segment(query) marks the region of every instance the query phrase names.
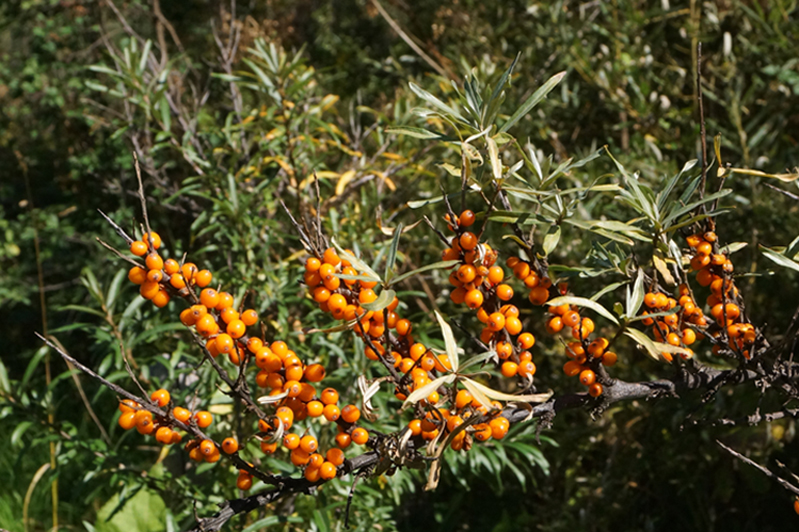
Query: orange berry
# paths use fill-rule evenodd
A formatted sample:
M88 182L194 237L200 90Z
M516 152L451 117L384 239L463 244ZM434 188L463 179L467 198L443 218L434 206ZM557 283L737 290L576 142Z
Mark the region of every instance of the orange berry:
M246 491L252 488L253 483L252 476L248 474L244 475L245 474L240 474L237 479L237 487L241 490Z
M569 311L564 313L562 317L562 321L564 326L569 327L574 327L580 323L580 316L578 312L574 311Z
M135 266L130 269L128 273L128 277L129 281L137 285L143 285L147 280L147 271L142 268L138 266Z
M198 287L203 288L209 285L212 281L213 277L212 273L208 270L204 269L196 273L193 280Z
M514 266L513 271L515 277L520 280L524 280L529 276L531 272L531 268L527 262L521 261Z
M329 421L333 422L339 419L341 415L341 410L337 405L333 404L329 404L324 406L323 414L325 418Z
M136 420L136 416L137 412L133 411L128 411L122 413L119 418L118 422L119 426L125 430L129 430L137 425Z
M323 258L324 262L331 265L336 266L341 263L341 259L335 249L331 247L326 249L323 254Z
M398 335L403 336L407 336L411 332L412 326L410 321L406 319L399 319L396 324L396 330Z
M486 423L474 425L475 431L473 435L475 439L482 442L486 441L492 437L493 432L490 426Z
M459 281L464 284L472 282L475 278L477 274L476 268L470 264L463 264L457 271L456 276Z
M592 385L596 380L596 376L593 371L589 369L585 369L580 373L579 378L580 381L583 385L588 386Z
M506 321L505 316L499 312L495 312L490 315L487 325L489 329L493 331L498 331L502 329L505 325Z
M493 438L499 440L503 439L509 430L510 424L508 420L501 416L499 416L491 420L490 420L488 424L491 429Z
M306 272L315 272L319 270L322 264L322 263L318 258L314 257L309 257L305 263L305 268Z
M601 363L606 366L614 366L617 361L617 356L615 352L606 351L602 356Z
M222 450L227 454L232 454L238 451L239 446L235 438L231 437L227 437L229 438L224 439L222 443Z
M511 335L515 335L519 334L522 330L522 323L518 318L514 317L507 317L505 323L505 330Z
M339 394L335 389L331 388L327 388L322 391L321 397L321 401L326 405L334 405L338 402L339 398Z
M220 353L227 354L234 350L234 342L231 336L224 333L217 336L215 340L215 349Z
M474 223L475 219L475 215L473 211L469 210L465 210L459 215L458 222L459 226L464 227L469 227Z
M159 290L152 299L153 304L158 308L162 308L166 306L170 301L170 297L168 293L164 290Z
M212 424L213 420L213 416L210 412L204 411L199 411L194 415L198 428L206 428Z
M151 300L158 294L161 289L158 283L151 282L146 280L140 287L140 295L146 299Z
M148 254L145 260L145 263L148 270L160 270L164 267L164 262L162 258L157 253L153 252Z
M160 389L153 392L150 397L151 401L161 407L166 406L170 401L170 395L168 391L164 389Z
M159 427L156 431L155 437L158 442L164 444L172 444L172 437L173 431L168 427Z
M174 418L179 421L183 423L187 423L191 417L191 412L187 409L180 407L174 407L172 413Z
M301 438L300 436L294 433L289 433L284 435L283 440L283 446L288 449L291 450L297 449L299 447Z
M549 292L548 288L544 287L540 285L531 290L528 298L530 302L536 305L543 305L549 298Z
M520 376L525 377L534 375L536 371L536 367L532 360L525 360L519 363L517 372Z
M133 241L130 246L130 251L136 256L140 257L145 255L148 251L148 245L141 241Z
M318 442L315 437L310 435L306 435L301 438L299 444L301 449L308 453L315 453L318 448Z
M469 232L464 232L460 237L458 241L462 249L466 251L471 251L477 246L478 242L477 237L473 233Z
M593 397L597 397L601 395L603 392L603 388L601 384L599 383L594 383L589 386L589 395Z
M482 306L484 298L482 292L478 289L474 289L469 291L465 294L464 301L468 307L472 309L476 309Z
M313 418L322 416L324 411L324 405L319 401L311 401L306 404L308 416Z
M325 456L327 461L335 466L343 465L345 459L343 451L337 448L330 448L327 452Z
M258 320L258 313L254 310L250 309L243 312L240 319L244 324L246 326L253 326Z
M362 445L366 444L369 438L369 434L367 430L363 428L359 427L353 430L351 434L351 441L359 445Z
M351 438L349 434L343 432L336 435L335 439L336 443L339 448L344 449L348 447L351 443Z
M577 362L573 360L564 363L563 370L566 375L570 377L578 375L582 370L582 366Z
M554 316L547 322L546 327L548 333L552 334L556 334L562 330L564 325L562 318L558 316Z
M513 289L509 285L505 284L501 284L496 287L496 293L498 298L503 301L509 301L513 296Z
M518 366L515 362L509 361L505 361L501 366L501 374L505 377L509 378L513 377L517 374L518 370Z
M232 337L236 339L241 338L245 334L246 330L246 326L242 320L233 320L227 325L226 329L227 333Z
M344 407L341 411L341 416L343 420L349 423L353 423L357 422L361 415L361 413L357 406L350 404Z
M326 480L330 480L336 477L337 472L336 467L333 463L329 461L325 461L319 468L319 473L322 479Z

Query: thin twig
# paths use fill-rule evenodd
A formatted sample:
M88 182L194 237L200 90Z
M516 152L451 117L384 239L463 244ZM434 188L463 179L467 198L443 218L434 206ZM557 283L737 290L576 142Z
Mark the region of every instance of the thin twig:
M797 496L799 496L799 488L775 474L768 469L728 447L716 439L716 443L723 449L735 457L757 469L768 477L774 480L783 487L783 488Z

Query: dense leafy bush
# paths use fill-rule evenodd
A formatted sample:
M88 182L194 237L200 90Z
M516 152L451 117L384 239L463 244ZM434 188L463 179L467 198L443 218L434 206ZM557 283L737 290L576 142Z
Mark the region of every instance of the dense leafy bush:
M258 311L268 339L285 339L303 360L321 362L346 402L359 402L356 376L379 377L386 371L363 355L367 345L350 331L310 332L338 324L305 294L301 236L283 208L312 225L320 211L323 232L363 259L386 280L385 263L397 243L393 277L441 261L442 243L421 216L445 232L443 188L456 212L467 206L489 222L482 237L505 259L519 254L539 272L568 282L569 295L598 299L612 319L583 306L579 312L597 320L596 335L613 338L621 314L632 320L638 271L676 296L652 258L684 282L679 256L693 253L684 239L704 224L702 204L666 219L694 200L701 153L695 79L697 42L703 42L704 105L709 136L720 133L720 155L731 167L779 174L796 165L795 2L585 5L574 2L419 2L406 9L400 3L347 1L338 3L277 2L229 13L203 3L131 2L102 8L91 2L7 2L1 7L0 166L11 179L1 179L0 314L10 345L0 364L3 485L12 488L0 501L0 526L12 530L49 528L53 516L48 484L58 479L60 525L101 529L173 530L186 528L238 493L228 464L187 466L186 453L117 426L117 394L69 368L32 333L50 333L75 359L132 393L123 353L147 392L167 386L176 402L216 414L213 436L249 435L242 406L226 395L217 375L179 320L177 300L161 311L137 296L118 260L94 240L125 248L98 208L138 238L142 219L131 152L141 160L151 226L162 235L164 255L206 266L236 300ZM539 436L535 422L515 423L506 439L446 453L438 489L424 493L425 472L406 468L357 484L350 517L352 527L413 529L433 523L446 528L661 528L679 515L681 527L777 530L793 517L785 491L748 466L733 467L716 438L769 466L779 460L796 472L794 410L773 387L764 396L749 383L707 397L695 389L680 390L680 400L623 401L609 387L584 409L563 410ZM729 245L747 318L777 347L794 333L796 206L792 183L738 170L727 175L717 217L719 245ZM392 285L419 343L445 348L434 309L445 315L468 358L486 351L473 341L483 329L474 312L450 301L449 271L433 268ZM231 527L342 528L350 483L335 479L312 497L297 495L232 521ZM525 330L534 332L535 390L573 398L586 389L560 371L565 359L562 342L546 334L546 314L523 299L528 289L514 284ZM651 359L622 333L610 376L631 383L667 379L679 386L683 374ZM696 348L698 361L733 376L737 367L772 372L793 350L763 352L763 366L747 362L742 351L715 359L706 339ZM382 416L368 428L374 433L398 432L412 416L395 414L400 402L387 386L371 400ZM300 475L286 460L264 459L253 439L247 448L270 472ZM488 366L492 378L477 380L505 393L516 393L516 384ZM393 32L381 10L427 53L424 60ZM719 423L769 411L781 415L750 426ZM542 85L553 90L535 106L514 115ZM721 187L713 165L706 197ZM529 257L509 235L536 245ZM770 259L789 266L769 275ZM393 230L401 225L408 231L395 241ZM52 441L57 475L49 467ZM462 196L463 169L470 173ZM546 81L564 70L560 83Z

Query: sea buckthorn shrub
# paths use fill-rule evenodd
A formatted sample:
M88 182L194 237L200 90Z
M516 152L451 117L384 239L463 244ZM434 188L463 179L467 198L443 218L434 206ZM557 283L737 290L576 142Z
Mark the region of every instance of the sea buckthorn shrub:
M556 424L565 410L582 409L597 417L616 404L638 399L660 399L687 390L704 390L706 400L731 383L777 378L794 370L789 348L776 348L746 311L745 296L736 284L731 248L723 244L724 209L719 205L731 192L718 184L747 170L722 165L711 179L707 167L692 161L653 188L637 180L605 149L555 167L532 150L523 151L508 131L563 80L563 72L550 78L509 116L500 115L497 103L514 70L512 65L494 86L469 77L461 100L445 102L414 84L410 88L427 106L425 127L391 126L386 132L425 140L459 157L448 169L456 188L407 203L427 224L379 226L386 239L375 257L354 250L362 239L346 242L323 221L324 189L314 176L316 202L298 210L280 202L301 250L284 253L292 264L306 312L293 332L269 325L251 304L259 294L232 290L188 254L167 253L163 237L149 226L145 196L140 187L144 224L132 235L115 225L128 250L116 254L130 263L126 279L138 288L140 298L173 315L193 344L194 362L224 400L194 397L184 388L175 396L165 385L142 397L100 377L102 383L119 395L117 425L166 447L179 446L186 462L202 463L204 471L221 462L216 478L235 472L229 481L249 503L227 502L213 517L199 518L196 527L221 527L236 514L258 509L281 497L318 491L341 477L396 476L415 468L427 470L426 490L437 489L443 475L455 473L471 453L540 452L525 441L525 425L544 429ZM439 257L411 268L405 248L422 233L439 242ZM560 262L558 252L581 234L593 234L593 250L579 266ZM648 371L661 379L630 381L616 374L619 365L642 365L647 357L658 364ZM618 174L592 179L579 168L604 155L616 165ZM401 286L423 282L434 309L415 301ZM799 270L791 255L765 249L765 257ZM579 208L592 202L607 218L595 219ZM790 387L767 392L796 400ZM797 174L763 174L762 178L796 179ZM59 350L68 361L91 372L71 356ZM256 487L263 498L245 498ZM703 302L697 292L710 290Z
M663 186L658 182L642 191L622 167L599 183L597 165L615 165L609 154L557 167L534 146L517 153L509 134L521 125L514 110L491 116L492 89L473 79L462 103L455 92L435 93L445 109L421 89L412 104L432 106L419 122L409 113L380 121L367 140L341 135L333 101L311 82L287 98L295 80L313 79L298 57L261 46L255 65L289 64L266 74L280 86L276 93L244 92L246 112L231 121L253 142L248 153L226 124L209 135L211 149L194 160L191 145L176 148L196 173L176 191L181 206L195 209L194 225L154 224L151 229L114 217L133 236L129 246L111 242L132 261L105 287L87 270L84 281L110 322L94 367L119 370L119 382L141 402L105 390L101 419L124 444L121 454L106 454L107 462L169 465L165 477L144 479L134 471L114 468L113 486L167 487L176 512L191 517L195 498L201 517L215 513L213 503L269 489L270 474L302 481L317 498L293 497L301 516L314 516L314 504L326 505L324 513L341 520L352 474L344 475L348 461L373 451L385 459L367 474L377 479L354 495L351 522L362 528L391 521L393 503L368 490L376 485L396 499L429 482L427 470L441 467L438 493L478 482L535 484L557 451L545 431L540 437L522 404L539 409L541 427L562 430L566 412L548 420L546 395L551 391L598 416L619 397L614 379L644 381L691 369L691 359L732 369L764 355L765 337L744 304L746 277L733 279L736 245L724 244L732 229L710 201L694 205L699 193L685 195L700 171L697 164ZM155 150L141 152L147 194L160 194L157 168L175 163ZM143 112L164 141L180 127L154 105ZM399 457L384 435L408 435L418 455ZM277 517L281 507L271 503L243 520ZM232 389L244 389L265 403L244 404ZM373 379L388 376L368 403L362 404ZM124 372L128 362L144 388L140 394ZM243 87L260 72L253 68L236 80ZM769 258L794 260L790 245ZM668 222L672 205L693 206ZM126 275L141 297L120 289ZM465 352L451 358L450 334ZM571 427L593 427L584 412ZM719 184L711 178L705 194L711 195ZM151 127L133 116L139 132ZM435 228L418 224L426 214ZM428 460L442 449L439 465ZM375 222L374 205L384 208Z

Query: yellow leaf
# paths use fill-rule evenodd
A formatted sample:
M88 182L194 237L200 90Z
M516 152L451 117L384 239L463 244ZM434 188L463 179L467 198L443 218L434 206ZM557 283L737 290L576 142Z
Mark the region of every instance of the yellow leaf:
M350 182L355 178L356 174L355 170L350 170L343 173L340 177L336 187L335 195L340 196L344 191L346 186Z

